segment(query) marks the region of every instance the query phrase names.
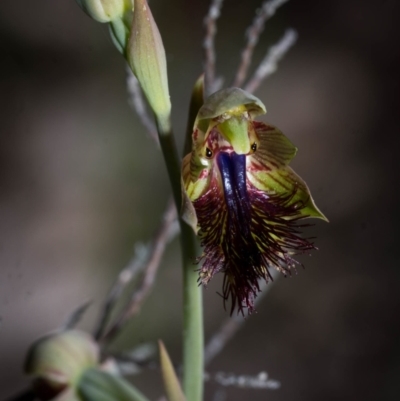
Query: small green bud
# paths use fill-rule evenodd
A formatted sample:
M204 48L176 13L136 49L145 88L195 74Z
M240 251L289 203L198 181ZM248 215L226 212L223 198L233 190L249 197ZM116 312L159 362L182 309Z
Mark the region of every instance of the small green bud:
M54 396L62 391L67 390L75 386L83 372L89 368L97 365L99 361L99 350L97 345L93 339L87 334L83 332L75 330L67 331L48 335L40 339L31 346L25 364L25 372L35 379L34 387L38 392L42 399L47 399L49 395Z
M102 23L114 21L116 19L120 19L124 16L125 12L129 11L132 7L132 0L76 0L82 9L91 17L97 21Z
M130 24L126 22L126 18L122 19L116 19L109 24L109 30L112 41L114 45L121 54L125 56L127 43L128 43Z
M169 122L171 107L168 85L167 68L165 52L160 33L146 0L135 0L133 20L127 50L127 57L129 65L137 78L152 109L155 114L162 131L169 131Z

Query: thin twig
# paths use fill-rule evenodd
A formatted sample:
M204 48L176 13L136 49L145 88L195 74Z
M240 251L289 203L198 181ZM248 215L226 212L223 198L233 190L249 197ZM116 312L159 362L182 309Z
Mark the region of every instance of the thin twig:
M207 366L223 349L227 343L237 332L244 324L247 321L239 314L232 317L225 319L219 329L211 338L205 347L204 354L205 366ZM275 270L271 271L271 275L274 280L269 282L270 283L263 282L260 287L261 291L255 300L255 305L256 307L265 296L271 288L273 284L279 276Z
M77 307L68 317L61 327L61 331L73 329L81 320L92 302L90 301L86 301L86 302Z
M178 225L175 226L171 233L171 226L176 221L177 215L175 207L171 199L170 204L164 216L164 220L162 225L159 229L154 241L154 247L150 259L147 264L143 281L140 288L133 294L129 307L126 312L125 316L125 320L127 320L133 316L139 311L144 300L147 296L153 286L157 270L159 265L167 243L178 233Z
M215 375L214 380L220 385L225 387L232 386L244 389L257 389L272 390L276 390L280 388L280 383L273 379L269 379L269 376L267 372L264 371L255 376L243 375L238 375L231 373L219 372Z
M241 54L241 62L238 68L233 84L234 87L241 87L246 79L251 62L254 49L264 28L266 21L274 15L278 7L279 7L289 0L271 0L264 2L259 10L257 10L257 14L253 21L251 26L246 30L247 41L246 45Z
M135 314L139 312L143 302L153 287L157 271L163 254L167 244L170 241L176 236L179 230L178 224L174 224L177 220L177 215L175 205L171 199L165 212L163 220L154 238L148 246L148 256L145 263L142 265L140 270L144 270L144 276L140 285L133 293L128 303L107 330L100 338L104 341L108 341L115 336L118 332ZM118 291L117 296L113 296L114 299L117 299L128 281L124 280L122 284L122 288L117 284ZM130 276L129 268L126 273ZM122 271L122 276L124 276L124 271ZM132 279L129 276L129 281Z
M95 337L98 341L102 336L108 322L112 311L124 289L143 269L148 259L150 251L150 247L141 243L135 245L135 250L133 256L126 266L126 267L121 270L117 278L111 288L105 302L99 322L95 330Z
M130 353L121 353L113 354L108 355L108 354L104 357L111 363L118 368L119 373L123 376L132 376L141 373L145 369L154 369L159 367L158 363L154 359L153 355L146 356L146 358L141 358L134 355Z
M205 90L206 96L210 95L213 91L215 83L215 64L216 60L215 47L215 36L217 31L216 26L216 20L219 18L223 0L212 0L207 14L204 20L204 22L206 29L206 35L204 40L203 45L205 52L204 73L205 71Z
M278 43L271 47L265 57L262 61L252 77L249 81L244 89L250 93L254 93L257 88L259 87L263 80L272 74L277 70L277 64L284 56L288 51L295 43L297 39L298 35L296 31L292 29L288 29Z
M127 79L126 77L128 94L129 96L128 101L133 110L135 111L139 118L142 124L146 129L151 138L157 143L159 142L157 130L154 121L154 119L149 116L143 96L141 88L139 82L128 65L126 69L127 73Z

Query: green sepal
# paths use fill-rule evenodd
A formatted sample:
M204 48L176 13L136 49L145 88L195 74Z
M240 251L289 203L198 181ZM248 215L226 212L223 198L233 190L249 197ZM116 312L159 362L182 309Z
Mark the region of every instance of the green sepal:
M77 392L81 401L148 401L148 399L138 390L121 377L93 368L85 371L81 378L77 387Z
M164 386L168 401L187 401L183 393L181 386L177 377L172 363L167 351L162 341L159 341L160 364L163 377Z
M185 186L183 180L181 178L182 194L181 217L183 221L191 227L197 236L198 230L198 221L195 209L185 189Z
M202 195L202 194L207 187L209 182L209 177L202 179L196 179L192 180L191 168L192 156L191 152L183 158L182 167L181 183L182 189L182 198L181 217L194 231L197 235L199 229L198 225L198 221L195 209L192 202Z
M258 98L247 92L239 88L227 88L216 92L207 98L198 113L195 124L195 128L199 127L205 132L204 128L209 125L210 120L229 114L246 111L251 119L255 117L266 113L266 109L263 103Z
M197 120L212 119L238 108L238 107L245 106L246 110L250 113L252 118L266 113L266 109L263 103L255 96L239 88L227 88L216 92L206 99L198 114Z

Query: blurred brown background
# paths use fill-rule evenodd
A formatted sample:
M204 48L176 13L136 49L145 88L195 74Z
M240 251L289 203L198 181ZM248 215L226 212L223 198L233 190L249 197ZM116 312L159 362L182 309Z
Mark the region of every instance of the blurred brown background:
M300 149L292 167L308 182L318 205L331 221L329 225L319 221L306 234L317 236L318 252L302 259L307 268L291 278L278 280L246 325L208 369L211 374L220 371L255 375L264 370L283 384L279 391L227 389L227 400L396 400L400 398L399 271L395 237L398 227L399 71L399 1L391 0L378 2L357 0L328 2L310 0L288 2L267 25L254 58L258 61L289 26L297 30L300 38L273 76L256 93L268 107L267 120L280 128ZM112 45L106 27L87 18L73 0L1 1L0 11L0 400L27 385L22 372L23 358L32 340L59 326L74 308L87 299L94 301L80 327L91 329L111 281L131 256L134 243L148 240L155 230L170 191L161 156L127 104L124 63ZM182 143L190 90L202 67L202 22L209 2L198 0L151 1L151 5L164 40L168 56L174 123L178 141ZM174 241L166 253L155 289L141 313L115 343L115 349L128 349L142 342L163 338L175 361L181 358L181 285L178 241ZM261 1L225 1L217 40L218 72L231 81L245 31ZM205 338L211 335L227 315L216 292L221 283L214 283L205 293ZM139 388L155 400L162 392L159 372L153 371L132 378ZM207 383L206 399L210 401L218 386Z

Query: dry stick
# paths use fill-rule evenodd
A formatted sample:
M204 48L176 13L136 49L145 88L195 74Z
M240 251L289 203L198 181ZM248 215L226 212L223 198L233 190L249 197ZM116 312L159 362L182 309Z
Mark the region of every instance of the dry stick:
M233 84L234 87L241 87L245 81L251 61L255 46L257 45L259 38L265 26L265 22L275 14L277 8L289 0L273 0L264 2L260 9L257 12L257 14L253 21L252 25L246 30L247 41L246 45L241 55L241 62L238 68Z
M244 324L247 320L242 317L244 316L238 314L232 317L227 318L222 324L219 329L211 338L205 347L204 356L205 366L207 366L223 349L227 343L237 332ZM273 284L279 276L275 270L270 273L275 281L270 281L269 283L263 282L260 288L261 291L255 301L255 305L256 307L265 296L271 288Z
M86 302L78 306L68 317L65 322L61 325L60 330L63 331L73 329L80 321L91 304L93 302L89 301L86 301Z
M164 217L163 225L159 229L154 242L154 248L146 268L144 278L141 287L133 293L129 306L125 314L124 320L126 321L136 314L140 309L146 297L153 286L156 274L167 243L179 232L178 223L174 227L173 223L177 221L177 215L175 206L172 200Z
M127 73L127 89L129 96L128 102L132 108L137 114L141 122L146 129L153 140L157 143L159 142L157 130L153 120L149 115L146 107L141 88L139 83L137 79L128 65L126 69Z
M203 45L205 52L204 73L205 71L205 92L206 96L210 95L213 91L213 89L215 82L215 63L216 59L215 48L215 36L217 31L216 26L216 20L219 18L223 0L212 0L208 13L205 18L204 22L206 29L206 35L204 40Z
M133 293L130 300L123 310L110 326L108 330L100 337L104 341L108 341L114 337L119 331L134 315L138 313L145 299L153 287L157 271L167 244L170 241L176 236L179 231L178 224L173 224L177 222L177 215L175 206L173 200L171 199L164 215L163 221L156 234L153 240L149 245L149 257L144 267L144 276L140 285Z
M238 375L231 373L219 372L214 376L214 381L224 387L232 386L244 389L257 389L272 390L276 390L280 388L280 383L273 379L269 379L268 372L263 371L258 374L254 376L244 375Z
M135 252L133 256L126 266L126 267L122 269L110 290L105 302L99 322L95 331L95 337L97 340L101 339L106 326L110 317L112 311L122 293L125 288L143 269L149 257L150 249L149 245L137 244L135 247Z
M265 57L261 62L254 74L245 87L245 90L252 93L259 87L263 80L272 74L277 70L277 64L284 56L288 51L295 43L297 39L298 35L296 31L292 29L288 29L278 43L271 47Z

